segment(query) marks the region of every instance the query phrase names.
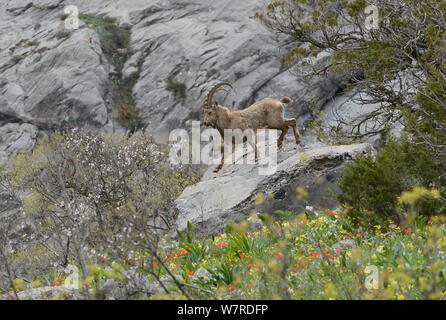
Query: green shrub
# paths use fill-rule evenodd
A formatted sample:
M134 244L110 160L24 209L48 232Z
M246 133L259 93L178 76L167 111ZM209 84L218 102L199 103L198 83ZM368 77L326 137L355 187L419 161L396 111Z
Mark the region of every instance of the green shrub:
M338 195L338 200L350 210L349 214L357 221L361 221L368 211L376 212L377 223L389 218L397 222L401 222L401 216L408 209L407 205L399 202L399 197L403 191L410 190L417 186L424 187L429 189L434 188L442 191L444 195L445 179L440 177L443 173L441 164L436 163L431 153L420 146L409 142L407 136L400 139L390 137L385 144L380 147L378 152L375 156L371 152L355 159L353 163L348 164L342 175L339 185L342 192ZM441 200L423 197L417 203L417 213L428 216L445 210L444 204Z
M158 237L169 229L175 219L175 211L171 210L173 202L187 185L196 181L188 167L171 165L169 161L169 150L166 146L153 144L149 137L142 135L124 136L100 134L96 135L81 131L74 130L67 133L54 133L40 141L33 150L19 154L13 164L13 169L8 175L13 187L11 192L22 193L25 197L22 203L23 222L31 226L27 235L27 241L21 241L10 260L13 265L27 265L23 268L14 267L15 272L25 277L41 274L54 266L59 268L71 263L80 267L84 280L90 275L86 266L99 260L104 257L114 257L116 261L138 262L140 258L138 253L156 249ZM0 242L0 250L4 243L8 247L8 242Z
M175 81L171 78L169 77L166 81L166 90L171 91L174 95L175 99L180 101L183 104L186 97L186 85L183 83Z

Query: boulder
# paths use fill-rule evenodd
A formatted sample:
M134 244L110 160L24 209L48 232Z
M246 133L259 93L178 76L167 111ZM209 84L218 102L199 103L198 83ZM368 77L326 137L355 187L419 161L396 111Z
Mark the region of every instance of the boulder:
M249 217L251 212L273 213L277 210L286 210L301 213L307 205L317 208L334 208L337 204L331 193L337 190L336 183L345 164L357 155L365 153L371 146L367 144L359 144L335 146L325 146L314 148L303 148L287 144L278 155L277 171L270 175L259 175L259 164L254 165L244 164L242 158L236 160L234 164L224 165L222 170L217 174L212 173L212 167L205 174L203 180L195 185L187 187L175 202L178 216L176 226L179 230L184 231L188 221L195 225L197 234L202 235L216 234L222 231L228 221L236 222Z

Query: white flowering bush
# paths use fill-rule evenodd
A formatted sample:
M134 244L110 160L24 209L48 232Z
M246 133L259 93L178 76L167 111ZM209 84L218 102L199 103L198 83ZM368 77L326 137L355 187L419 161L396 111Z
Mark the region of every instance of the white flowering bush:
M19 277L34 281L37 275L61 270L70 264L78 266L85 281L89 276L89 265L101 260L112 259L138 265L142 252L156 252L159 235L169 230L175 218L175 212L172 208L172 203L187 185L195 182L192 171L186 167L171 165L168 158L169 152L168 147L154 144L149 137L142 135L124 136L100 134L96 135L76 130L66 133L54 133L40 142L33 151L20 154L13 163L13 169L7 176L12 181L10 188L22 194L22 220L32 232L26 232L10 253L9 265L14 272L13 278ZM25 264L25 268L17 267Z

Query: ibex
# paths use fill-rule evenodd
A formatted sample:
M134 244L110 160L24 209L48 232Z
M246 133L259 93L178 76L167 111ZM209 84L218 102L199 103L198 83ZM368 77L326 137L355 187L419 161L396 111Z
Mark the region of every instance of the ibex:
M290 126L293 128L296 145L300 143L299 133L295 119L288 119L284 118L284 106L293 102L289 97L284 97L279 100L267 98L253 104L247 108L242 110L232 111L225 107L220 105L217 101L212 101L214 95L217 91L222 90L222 86L228 86L232 89L231 83L225 82L220 82L209 91L206 101L205 110L204 124L217 129L224 139L224 129L239 129L243 131L251 128L256 134L258 129L276 129L282 131L278 141L278 148L282 147L284 137L288 131ZM245 136L243 142L248 141L253 148L255 153L255 161L258 161L258 152L254 139ZM224 153L221 162L213 172L217 172L223 167L225 157ZM232 149L234 153L235 144L232 140Z

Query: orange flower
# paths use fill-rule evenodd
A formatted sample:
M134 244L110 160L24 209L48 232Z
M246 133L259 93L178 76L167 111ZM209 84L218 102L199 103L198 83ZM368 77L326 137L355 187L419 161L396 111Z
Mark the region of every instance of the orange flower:
M184 249L181 249L181 253L186 254L188 253L188 251Z

